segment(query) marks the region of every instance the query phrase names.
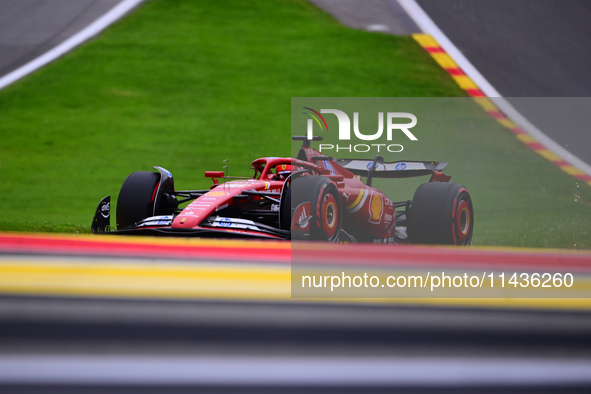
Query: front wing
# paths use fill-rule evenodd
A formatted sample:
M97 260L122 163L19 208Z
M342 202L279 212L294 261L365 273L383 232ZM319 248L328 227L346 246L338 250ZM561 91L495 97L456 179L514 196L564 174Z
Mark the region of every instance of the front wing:
M213 227L179 228L174 228L171 226L174 216L172 215L157 216L146 218L132 226L117 230L111 230L110 223L110 195L101 200L96 211L91 228L93 233L98 234L141 235L166 236L189 237L234 238L286 239L290 239L290 231L280 229L248 220L234 218L216 217L208 223Z

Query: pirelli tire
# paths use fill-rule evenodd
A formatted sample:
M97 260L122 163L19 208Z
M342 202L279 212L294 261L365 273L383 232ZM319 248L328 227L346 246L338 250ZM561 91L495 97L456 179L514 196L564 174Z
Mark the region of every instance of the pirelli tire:
M408 229L408 236L411 244L469 245L472 239L474 224L474 214L472 201L469 192L463 185L454 183L433 182L420 185L415 192L409 214Z
M336 186L329 178L314 175L297 177L291 181L290 190L291 192L292 230L295 222L295 226L302 218L294 216L298 207L302 204L309 204L310 208L310 212L306 215L309 221L309 230L306 235L303 231L292 231L292 239L299 240L306 239L318 241L337 242L341 231L343 218L341 200Z
M154 172L142 171L140 172L135 172L129 175L121 187L117 201L116 214L117 229L119 230L131 226L145 218L154 216L154 208L156 201L158 188L160 181L160 174Z

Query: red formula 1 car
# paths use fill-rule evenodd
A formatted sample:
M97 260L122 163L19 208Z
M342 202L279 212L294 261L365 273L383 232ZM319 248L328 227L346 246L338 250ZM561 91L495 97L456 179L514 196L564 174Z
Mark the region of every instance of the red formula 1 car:
M450 178L441 172L448 163L410 161L386 162L378 155L372 160L348 159L336 159L324 155L310 147L310 141L303 137L292 137L304 141L297 158L261 157L253 162L254 177L229 180L223 171L206 171L205 176L213 179L214 185L208 190L175 191L173 175L164 168L155 167L159 172L134 172L126 179L118 196L116 217L117 231L110 231L110 196L105 197L99 204L92 225L93 233L228 237L244 237L301 240L320 240L332 242L417 243L467 245L471 242L474 218L471 196L463 185L448 182ZM404 178L430 175L430 181L417 187L412 200L393 202L381 191L371 186L374 178ZM179 206L190 201L183 209ZM227 181L222 183L218 181L223 178Z

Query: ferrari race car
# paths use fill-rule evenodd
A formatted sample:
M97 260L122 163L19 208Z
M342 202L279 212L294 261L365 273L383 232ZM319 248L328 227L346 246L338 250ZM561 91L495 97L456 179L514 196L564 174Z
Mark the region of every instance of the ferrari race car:
M159 172L135 172L128 176L121 188L116 205L116 230L110 230L110 196L103 198L97 208L92 225L93 233L134 234L210 237L241 237L295 240L317 240L333 242L403 243L469 245L472 239L474 216L470 194L463 185L449 182L450 177L441 172L448 163L411 161L385 162L379 154L373 160L351 159L337 159L324 155L311 147L310 140L297 136L292 139L304 141L296 158L267 157L257 159L251 164L255 174L250 178L229 177L222 171L206 171L204 175L214 181L209 190L176 191L172 174L162 167L155 167ZM383 192L371 186L374 178L401 178L430 175L430 181L417 187L412 200L393 202Z

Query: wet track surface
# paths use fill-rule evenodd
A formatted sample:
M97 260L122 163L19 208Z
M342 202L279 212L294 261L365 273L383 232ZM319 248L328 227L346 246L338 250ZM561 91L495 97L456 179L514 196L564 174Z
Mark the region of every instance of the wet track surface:
M448 37L501 94L508 97L591 97L591 54L587 40L591 35L591 3L587 1L571 0L501 0L489 1L467 0L418 0L418 3Z
M0 345L3 354L134 354L209 355L269 355L365 357L443 356L448 357L493 357L512 358L527 357L588 359L591 355L591 319L588 313L575 311L438 307L403 305L352 304L336 305L320 302L270 302L183 300L144 300L5 296L0 299Z
M11 393L36 392L153 392L182 393L198 389L210 392L390 392L394 389L410 392L585 392L591 384L588 380L569 379L560 369L591 371L591 320L586 312L474 309L467 308L363 305L324 305L316 303L292 303L246 302L13 297L0 297L0 365L6 365L27 378L7 377L0 371L0 390Z

